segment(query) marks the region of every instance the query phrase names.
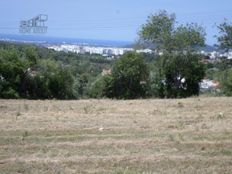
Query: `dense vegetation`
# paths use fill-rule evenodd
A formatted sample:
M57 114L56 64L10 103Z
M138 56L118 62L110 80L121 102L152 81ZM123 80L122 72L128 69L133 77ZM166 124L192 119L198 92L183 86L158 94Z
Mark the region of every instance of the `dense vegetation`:
M17 98L40 99L49 99L54 98L61 99L88 98L88 89L91 85L91 84L102 71L103 68L109 68L112 62L98 55L79 55L71 53L58 52L42 47L31 45L6 43L2 42L0 45L0 98Z
M224 58L211 62L205 59L202 55L198 54L197 49L205 44L205 33L203 28L197 24L177 25L174 14L168 14L165 10L150 16L139 32L139 46L150 45L160 54L153 53L149 54L130 52L126 53L120 59L108 59L99 55L81 54L58 52L40 46L0 42L0 98L55 99L101 98L105 97L121 99L129 99L149 97L168 98L178 98L187 97L200 94L200 89L199 84L205 76L212 80L220 81L221 87L217 94L232 96L232 61ZM232 50L231 37L232 39L232 24L225 22L219 26L220 35L218 39L219 46L226 51ZM101 73L105 70L106 73Z
M147 95L148 90L147 90L149 78L149 73L148 68L144 60L144 57L140 54L138 54L133 52L129 52L125 54L113 64L112 68L112 72L105 76L99 78L101 78L93 87L93 89L98 89L98 97L103 97L105 96L110 98L127 99L132 99L146 97Z
M115 98L132 98L157 97L161 98L166 97L170 98L185 97L199 94L199 86L198 82L204 77L205 73L208 78L217 80L222 82L222 89L227 95L231 95L231 78L231 72L232 62L226 59L206 64L202 64L202 58L197 55L188 54L184 55L167 54L160 56L149 54L128 53L116 60L109 60L99 55L92 55L84 54L79 55L72 53L58 52L45 48L32 45L7 43L1 42L0 47L0 98L16 98L39 99L50 99L54 98L61 99L98 98L106 97ZM111 70L109 74L102 75L103 69Z

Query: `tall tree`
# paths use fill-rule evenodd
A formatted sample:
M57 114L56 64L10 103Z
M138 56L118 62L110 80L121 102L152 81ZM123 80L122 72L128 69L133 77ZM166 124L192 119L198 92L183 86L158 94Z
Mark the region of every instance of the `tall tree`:
M200 60L200 56L196 54L195 50L201 46L204 46L205 42L205 32L203 28L197 24L192 23L184 25L177 25L175 14L169 14L165 11L161 11L153 15L149 16L147 23L143 25L139 33L140 39L143 42L147 42L154 45L156 50L160 53L164 53L162 55L156 63L158 63L157 69L153 70L152 77L152 83L151 87L154 91L150 91L157 96L162 97L186 97L199 94L199 83L204 76L205 72L203 63Z
M171 39L174 28L175 22L175 14L170 14L170 15L165 11L161 11L156 14L149 16L147 20L147 23L142 26L142 28L139 33L140 39L146 43L155 45L156 49L161 50L168 50L169 48L169 43Z
M220 48L227 50L225 51L230 51L228 50L232 49L232 24L227 21L224 22L218 26L219 31L220 35L220 36L217 37L219 44Z
M222 59L220 64L222 65L221 68L220 80L222 87L222 92L227 96L232 96L232 75L231 60L227 59L228 60L223 59L225 60ZM226 52L230 52L228 51L232 50L232 23L228 22L229 21L224 21L223 23L218 26L219 31L220 35L217 37L219 45L220 48L225 50Z
M147 23L143 25L139 33L140 39L140 41L147 43L153 44L155 47L157 51L169 52L176 51L182 51L186 50L188 51L197 47L198 46L204 46L205 36L205 32L203 28L197 24L191 23L192 24L181 25L177 26L177 24L175 14L169 14L165 11L161 11L157 13L148 17Z

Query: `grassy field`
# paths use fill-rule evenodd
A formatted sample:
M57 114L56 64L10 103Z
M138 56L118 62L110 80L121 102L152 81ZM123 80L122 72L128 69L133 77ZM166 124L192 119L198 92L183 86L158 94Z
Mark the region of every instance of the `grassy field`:
M190 99L166 100L131 100L127 101L103 100L56 101L56 100L37 101L23 100L0 100L0 174L57 174L92 173L115 174L131 174L135 173L150 174L177 174L181 173L194 174L208 173L209 174L221 174L226 173L231 174L232 170L232 98L192 98Z

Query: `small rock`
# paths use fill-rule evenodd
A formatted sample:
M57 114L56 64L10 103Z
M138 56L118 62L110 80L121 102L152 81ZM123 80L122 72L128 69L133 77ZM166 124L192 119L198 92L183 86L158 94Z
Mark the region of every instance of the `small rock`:
M103 127L100 127L98 130L102 132L104 129Z

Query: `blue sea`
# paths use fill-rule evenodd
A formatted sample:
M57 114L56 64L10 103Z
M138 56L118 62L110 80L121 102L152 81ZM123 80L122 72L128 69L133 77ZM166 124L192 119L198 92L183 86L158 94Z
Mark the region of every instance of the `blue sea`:
M103 40L86 39L70 38L56 37L52 37L44 35L23 35L25 34L19 35L1 34L0 35L0 40L18 42L30 43L43 44L71 44L86 45L97 46L116 47L131 47L129 46L133 44L133 42L127 41L121 41Z

